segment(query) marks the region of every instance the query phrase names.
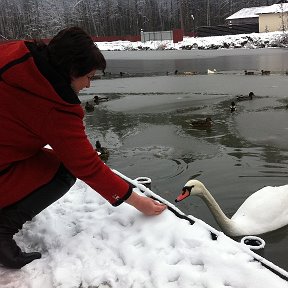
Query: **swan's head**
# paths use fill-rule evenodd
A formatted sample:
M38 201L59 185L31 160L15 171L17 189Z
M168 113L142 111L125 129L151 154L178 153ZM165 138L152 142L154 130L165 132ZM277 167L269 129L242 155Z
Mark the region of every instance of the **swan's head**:
M193 180L189 180L184 186L182 189L182 193L175 199L175 202L179 202L191 195L198 196L202 196L205 190L205 188L203 184L199 181L194 179Z

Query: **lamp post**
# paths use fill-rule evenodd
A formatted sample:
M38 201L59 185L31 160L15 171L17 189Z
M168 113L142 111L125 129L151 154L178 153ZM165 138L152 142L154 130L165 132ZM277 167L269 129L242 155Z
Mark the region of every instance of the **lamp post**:
M193 37L195 37L195 19L193 14L191 14L191 17L193 25Z

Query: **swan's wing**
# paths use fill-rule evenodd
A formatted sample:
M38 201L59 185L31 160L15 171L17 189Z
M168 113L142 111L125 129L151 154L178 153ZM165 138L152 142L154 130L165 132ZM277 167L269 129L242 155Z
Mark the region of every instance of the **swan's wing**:
M258 234L263 233L277 229L282 227L288 224L288 184L283 186L275 187L268 186L261 189L253 194L243 203L235 214L232 218L240 226L245 227L245 230L250 229L251 233L255 234L258 230Z

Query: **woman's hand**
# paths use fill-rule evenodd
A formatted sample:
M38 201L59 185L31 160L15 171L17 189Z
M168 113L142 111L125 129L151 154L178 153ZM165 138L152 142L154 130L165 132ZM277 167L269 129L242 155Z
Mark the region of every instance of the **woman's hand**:
M133 206L138 210L144 214L148 216L157 215L161 214L167 207L167 206L157 201L147 197L138 195L137 193L133 192L132 193L128 199L125 202Z

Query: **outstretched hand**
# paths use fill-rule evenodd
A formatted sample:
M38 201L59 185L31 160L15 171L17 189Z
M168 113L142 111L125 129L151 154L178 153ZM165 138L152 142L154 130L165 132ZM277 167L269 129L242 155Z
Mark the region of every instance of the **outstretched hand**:
M150 216L154 215L158 215L162 213L167 207L167 206L157 201L147 197L141 196L134 192L132 192L131 196L125 202L133 206L145 215Z

